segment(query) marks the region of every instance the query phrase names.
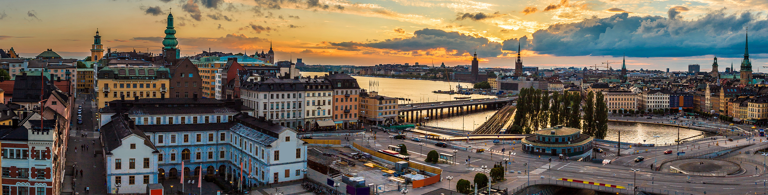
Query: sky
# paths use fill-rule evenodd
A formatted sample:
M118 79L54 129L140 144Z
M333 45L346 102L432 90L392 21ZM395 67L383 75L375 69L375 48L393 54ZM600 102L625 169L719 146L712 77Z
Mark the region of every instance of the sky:
M255 52L268 51L271 43L277 60L294 60L301 57L306 64L366 66L391 63L465 65L471 63L473 53L477 52L481 68L513 68L520 44L523 65L543 68L562 67L579 67L620 68L624 55L628 69L687 70L688 64L700 64L702 71L709 71L716 56L721 72L732 63L737 70L745 51L745 32L749 32L749 51L755 73L768 63L768 18L764 10L768 10L768 1L762 0L111 0L26 0L22 1L0 0L0 49L14 48L22 57L33 57L49 48L65 57L82 59L88 56L95 32L98 28L105 49L160 53L168 14L173 13L182 56L193 55L206 50L251 54Z

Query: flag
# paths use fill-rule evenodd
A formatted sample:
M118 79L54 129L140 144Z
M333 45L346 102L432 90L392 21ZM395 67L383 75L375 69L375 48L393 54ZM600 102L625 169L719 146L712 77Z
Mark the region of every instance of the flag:
M253 175L252 174L252 159L249 159L249 176Z
M199 174L198 188L201 188L202 178L202 165L201 163Z
M184 179L184 161L182 161L181 172L182 172L181 175L180 183L182 183L183 185Z
M240 175L239 183L243 184L242 183L243 171L243 161L240 161L240 172L241 170Z

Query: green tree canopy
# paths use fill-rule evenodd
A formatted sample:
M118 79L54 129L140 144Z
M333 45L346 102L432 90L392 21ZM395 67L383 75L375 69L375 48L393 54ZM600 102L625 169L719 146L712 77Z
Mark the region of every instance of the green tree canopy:
M434 163L438 163L439 157L439 153L435 150L431 150L430 153L429 151L425 160L425 162Z
M481 173L477 173L474 178L473 183L475 183L476 186L477 184L477 188L480 188L487 187L488 183L488 178L485 174Z
M456 187L457 191L460 193L469 194L471 190L471 185L470 181L463 179L461 179L457 182Z
M8 72L4 69L0 69L0 76L5 80L10 80L11 78L11 77Z
M87 66L81 61L77 61L77 68L87 68Z
M504 169L501 167L495 167L491 169L490 174L493 182L497 182L503 180L504 178Z
M479 89L489 89L491 88L490 84L486 81L481 81L483 82L476 83L474 84L474 88Z
M407 149L406 145L402 144L399 145L400 151L399 153L402 155L409 155L407 151Z

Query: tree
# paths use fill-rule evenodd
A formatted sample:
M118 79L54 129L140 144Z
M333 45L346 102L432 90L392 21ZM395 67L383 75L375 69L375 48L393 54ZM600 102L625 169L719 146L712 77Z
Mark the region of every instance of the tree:
M477 173L474 178L473 182L476 186L477 184L477 189L487 187L488 181L489 181L487 176L485 174L481 173Z
M595 135L595 131L594 110L594 93L590 91L587 96L586 103L585 101L586 107L584 110L584 121L583 132L588 135L593 136Z
M559 124L559 105L559 100L560 96L558 92L554 92L552 96L552 103L550 109L550 115L549 120L550 126L554 127L555 126Z
M402 144L400 144L399 147L400 149L399 154L404 155L409 155L407 151L407 149L406 145Z
M476 83L474 84L474 88L479 89L489 89L491 88L490 84L486 81L481 81L483 82Z
M91 59L91 56L88 56L82 61L91 61L92 57Z
M558 107L560 107L559 115L560 119L559 120L559 124L566 126L568 125L570 111L569 109L571 100L570 100L573 95L574 94L572 94L567 93L560 97L562 97L560 104L562 104Z
M508 134L523 134L525 133L522 127L518 125L513 124L507 131Z
M470 193L471 189L471 185L470 181L463 179L461 179L457 182L456 187L456 188L459 193L468 194Z
M491 169L490 174L493 183L504 180L504 170L503 166L500 165L502 164L494 164L494 167Z
M497 78L497 75L493 72L489 72L487 75L488 78Z
M438 151L432 150L430 152L429 151L425 160L425 162L434 163L434 164L438 163L439 157Z
M581 96L577 95L574 95L572 99L570 117L568 125L570 127L580 129L581 127L581 115L580 110Z
M0 69L0 77L2 77L4 81L5 80L10 80L11 78L11 77L8 72L4 69Z
M77 68L89 68L81 61L77 61Z
M547 127L549 120L550 100L549 93L545 91L544 90L541 96L541 111L538 118L539 118L539 125L543 128Z
M607 106L603 95L602 92L598 92L596 99L595 122L595 133L594 137L600 139L604 139L607 134L608 128L607 121L608 123L607 114Z

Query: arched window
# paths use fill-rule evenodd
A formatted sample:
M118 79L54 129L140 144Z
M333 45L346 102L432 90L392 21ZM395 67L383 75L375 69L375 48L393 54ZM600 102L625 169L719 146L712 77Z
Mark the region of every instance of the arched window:
M189 149L184 149L182 152L182 161L190 160L190 157L191 153Z

